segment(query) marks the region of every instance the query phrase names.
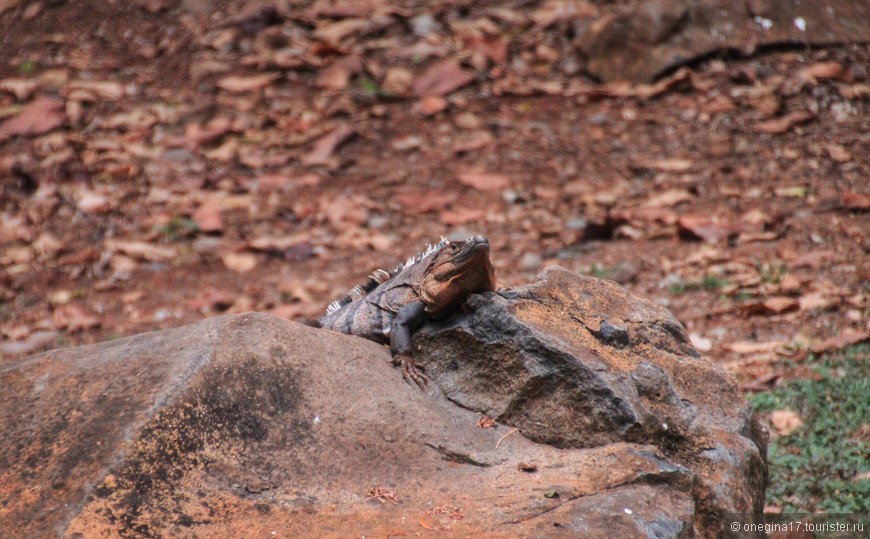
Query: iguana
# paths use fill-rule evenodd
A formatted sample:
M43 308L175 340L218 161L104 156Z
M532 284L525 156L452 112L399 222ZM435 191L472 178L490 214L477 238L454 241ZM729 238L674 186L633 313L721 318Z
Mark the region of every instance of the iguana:
M427 379L412 358L411 334L429 318L442 318L454 312L471 294L495 290L494 269L489 258L489 242L484 236L477 235L462 241L449 242L445 238L398 266L391 272L380 269L373 272L365 284L353 288L342 298L331 303L320 321L321 327L361 337L384 344L389 343L394 365L400 366L404 378L413 380L420 388L425 388Z

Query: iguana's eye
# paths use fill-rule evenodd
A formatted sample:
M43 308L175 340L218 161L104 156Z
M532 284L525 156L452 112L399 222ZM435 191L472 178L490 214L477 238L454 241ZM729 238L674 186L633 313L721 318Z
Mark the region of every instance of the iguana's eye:
M450 244L450 248L451 252L455 252L459 249L459 245L454 243L455 244Z

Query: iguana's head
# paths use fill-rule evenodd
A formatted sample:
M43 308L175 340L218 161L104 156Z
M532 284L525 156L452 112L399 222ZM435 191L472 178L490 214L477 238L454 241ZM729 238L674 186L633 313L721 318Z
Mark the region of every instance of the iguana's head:
M421 298L426 304L426 311L430 314L436 314L459 305L471 294L495 290L494 270L489 258L489 244L486 237L477 235L464 241L450 242L440 249L433 257L420 283Z

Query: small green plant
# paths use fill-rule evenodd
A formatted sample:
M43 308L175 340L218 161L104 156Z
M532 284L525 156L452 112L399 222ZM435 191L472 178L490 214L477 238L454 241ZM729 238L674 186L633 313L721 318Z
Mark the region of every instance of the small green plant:
M690 290L688 282L684 281L681 281L669 284L667 288L670 293L675 296L681 295L685 293Z
M681 295L687 292L697 290L718 290L726 287L730 282L725 278L710 274L706 274L700 280L686 281L679 281L668 285L667 290L673 295Z
M26 60L20 64L18 68L19 72L24 74L33 72L35 68L35 63L31 60Z
M169 241L174 242L184 238L194 236L199 230L198 225L192 219L184 217L174 217L169 221L162 225L156 226L156 231L165 237Z
M772 436L768 450L770 477L766 502L780 506L787 512L810 512L849 513L870 511L870 465L867 458L870 450L870 345L852 347L842 353L824 357L819 360L809 356L805 362L814 364L815 379L792 380L771 392L754 395L750 399L754 409L761 414L784 409L794 410L804 422L795 431L780 437Z
M728 285L728 280L711 274L706 274L702 279L700 283L700 287L706 290L717 290L723 288Z
M787 266L783 263L776 264L768 263L763 263L765 264L755 265L758 272L762 283L779 284L788 272Z
M622 264L616 264L609 266L603 266L594 262L589 268L588 273L590 275L600 279L609 279L621 269Z
M384 89L374 80L366 76L360 76L357 80L357 84L361 93L365 98L370 99L388 98L392 97L392 93Z
M740 290L737 291L733 297L734 300L738 302L745 302L751 298L751 294L746 290Z

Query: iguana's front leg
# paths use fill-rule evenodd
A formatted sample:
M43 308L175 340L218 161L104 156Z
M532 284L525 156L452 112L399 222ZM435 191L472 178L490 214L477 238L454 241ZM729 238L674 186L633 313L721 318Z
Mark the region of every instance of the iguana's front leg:
M392 361L394 365L399 365L404 378L413 380L421 389L425 389L428 380L423 373L423 369L417 365L411 357L412 350L411 337L412 332L419 328L426 319L425 303L419 300L409 303L400 309L391 324L390 333L390 349L393 357Z

